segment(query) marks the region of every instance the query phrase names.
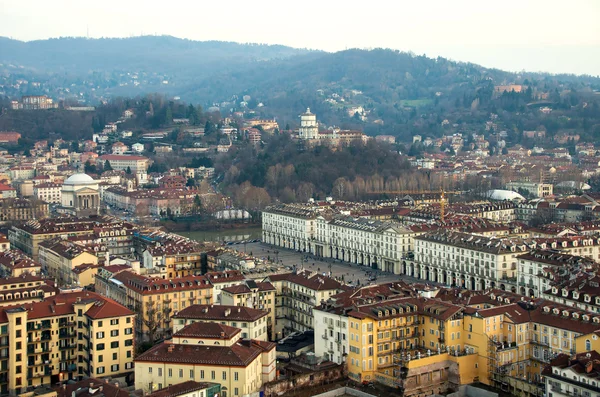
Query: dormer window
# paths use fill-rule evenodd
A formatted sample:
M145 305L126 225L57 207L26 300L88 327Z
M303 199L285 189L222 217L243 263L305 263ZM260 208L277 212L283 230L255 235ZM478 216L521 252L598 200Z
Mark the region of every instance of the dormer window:
M563 289L562 291L562 295L563 297L567 297L568 295L568 291L567 289Z
M573 294L573 298L575 299L579 299L579 293L576 291L574 291Z
M586 294L584 296L584 301L586 302L590 302L591 300L591 299L590 295ZM596 299L597 301L599 300L597 299Z
M558 289L554 287L552 289L552 293L555 294L557 294L558 293Z
M560 312L560 310L556 308L554 309L553 310L553 314L558 315Z

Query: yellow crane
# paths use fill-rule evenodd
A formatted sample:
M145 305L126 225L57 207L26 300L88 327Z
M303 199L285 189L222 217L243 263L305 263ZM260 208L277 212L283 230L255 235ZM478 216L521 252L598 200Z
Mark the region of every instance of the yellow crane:
M439 191L433 190L392 190L370 191L366 194L373 195L393 195L397 196L415 194L440 194L440 218L443 222L445 215L446 195L455 194L461 194L461 192L455 191L446 191L441 187Z

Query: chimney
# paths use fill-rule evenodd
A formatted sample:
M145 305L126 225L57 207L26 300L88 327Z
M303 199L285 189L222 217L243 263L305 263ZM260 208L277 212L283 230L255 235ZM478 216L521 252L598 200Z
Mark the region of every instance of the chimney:
M173 352L175 346L173 345L175 344L171 344L168 346L168 350L169 354L171 352Z
M119 382L118 381L114 383L114 386L117 388L119 388Z
M90 381L89 388L93 388L94 384L95 383L91 382Z

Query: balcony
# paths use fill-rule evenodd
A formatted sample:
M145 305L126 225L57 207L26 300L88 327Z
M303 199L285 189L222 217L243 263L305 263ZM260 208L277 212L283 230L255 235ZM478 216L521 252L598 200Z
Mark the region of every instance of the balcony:
M325 334L324 335L323 333L322 338L326 340L328 339L328 336Z
M545 346L549 347L549 342L545 341L541 341L537 339L532 339L530 342L530 343L541 346Z
M58 349L62 350L66 350L75 349L77 346L77 344L66 344L58 347L60 348Z
M75 332L63 332L59 333L59 338L63 339L64 338L75 338L77 336Z
M506 342L497 342L496 345L497 351L509 350L510 349L517 348L517 343L515 342L510 342L504 341Z
M394 363L392 359L391 361L385 363L379 364L377 365L378 369L380 369L392 367L397 365L399 364Z
M27 331L32 331L39 330L41 329L41 325L38 323L28 323L27 326Z

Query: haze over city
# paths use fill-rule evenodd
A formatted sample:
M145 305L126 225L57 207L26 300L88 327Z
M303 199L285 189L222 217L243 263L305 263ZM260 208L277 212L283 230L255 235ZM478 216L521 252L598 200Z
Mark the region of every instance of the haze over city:
M438 396L600 397L600 27L600 0L592 1L331 1L173 1L0 0L0 397L299 397L360 396L413 397Z
M65 0L58 4L37 0L22 2L0 0L0 35L25 41L70 36L97 38L104 37L126 37L144 35L168 35L196 40L212 40L276 44L338 52L346 48L391 48L434 57L439 56L511 71L541 71L555 73L600 74L600 3L596 1L580 1L573 3L554 1L505 1L501 2L451 1L390 2L377 0L367 3L355 1L317 1L287 2L264 0L252 2L239 1L219 2L189 2L180 0L163 3L134 0L125 2L113 0L96 3Z

